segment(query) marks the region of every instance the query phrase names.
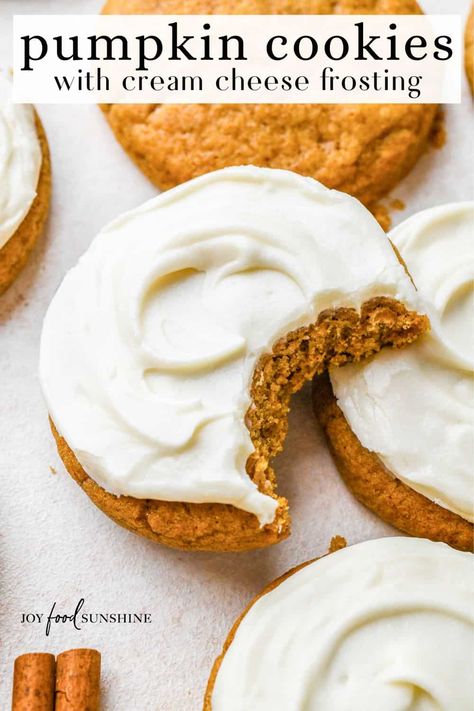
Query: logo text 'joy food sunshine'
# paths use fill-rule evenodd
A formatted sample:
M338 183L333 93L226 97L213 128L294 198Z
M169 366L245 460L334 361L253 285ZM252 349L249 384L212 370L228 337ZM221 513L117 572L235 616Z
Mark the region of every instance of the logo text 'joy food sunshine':
M58 607L57 602L53 602L48 612L25 612L20 615L20 623L23 625L42 625L46 636L49 636L55 626L67 625L78 631L89 625L121 625L152 624L152 615L148 612L132 612L122 611L102 612L94 611L90 612L85 610L85 598L80 598L73 610L65 610Z

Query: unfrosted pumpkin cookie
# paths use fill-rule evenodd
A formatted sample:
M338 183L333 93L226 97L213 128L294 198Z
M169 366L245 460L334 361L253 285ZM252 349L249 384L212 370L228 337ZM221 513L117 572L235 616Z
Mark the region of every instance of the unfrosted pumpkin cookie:
M473 257L474 203L458 203L433 208L414 215L391 232L389 236L407 265L421 296L425 299L433 329L404 353L384 352L378 358L361 365L352 365L330 372L332 388L327 379L317 380L314 392L315 411L325 431L342 476L357 498L385 520L410 534L443 541L463 550L472 550L474 543L474 470L473 466L474 422L474 261Z
M226 169L202 176L163 194L105 227L61 284L46 314L41 343L40 376L59 450L69 472L100 508L123 526L159 542L190 549L243 550L277 542L289 534L288 502L277 494L271 460L281 450L286 433L290 396L317 373L350 360L358 360L388 345L402 346L416 339L428 326L427 318L415 312L419 303L415 290L376 220L357 200L294 173L248 166Z
M31 106L13 104L11 97L11 82L8 76L0 70L0 295L10 286L24 266L33 248L42 232L49 208L51 185L51 172L47 140L39 118Z
M327 186L352 194L371 208L398 183L412 167L425 148L437 113L436 107L429 105L220 105L111 104L102 107L118 140L144 173L161 189L167 189L204 173L228 166L246 164L286 169L313 177ZM107 0L103 12L114 14L329 14L333 13L400 14L415 14L421 11L414 0L338 0L241 0L234 2L227 0Z
M472 711L474 684L471 671L474 624L474 561L472 555L454 550L445 545L421 539L386 538L339 549L318 560L300 566L269 585L247 608L234 625L212 670L204 700L204 711L384 711L416 709L430 711Z
M465 32L465 66L466 74L472 91L474 94L474 4L472 4L466 25Z

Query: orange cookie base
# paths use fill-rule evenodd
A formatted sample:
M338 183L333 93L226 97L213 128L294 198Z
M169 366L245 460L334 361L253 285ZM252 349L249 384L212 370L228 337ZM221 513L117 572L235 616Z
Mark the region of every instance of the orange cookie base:
M27 214L16 231L0 250L0 295L7 290L17 277L25 265L37 241L41 235L49 212L51 189L51 168L49 150L46 135L40 120L36 114L36 127L42 154L42 162L37 189L37 194Z
M465 30L465 70L471 89L471 91L474 95L474 4L472 4Z
M222 651L215 661L207 684L204 701L203 711L212 711L212 695L218 672L226 653L234 639L236 633L241 623L249 611L255 604L258 600L275 589L287 579L308 565L315 562L318 558L305 562L295 567L272 582L263 589L247 606L238 618L232 627L224 643ZM331 541L327 555L329 555L345 547L346 543L345 539L341 536L336 535Z
M364 448L350 428L342 412L338 406L328 376L316 377L313 388L313 401L315 414L325 433L338 469L344 481L359 501L385 521L404 532L414 536L444 542L459 550L474 551L474 526L466 520L431 501L396 478L388 471L376 454Z
M165 190L203 174L229 166L253 164L257 166L285 169L315 178L327 186L353 195L374 211L379 200L389 193L410 170L428 146L437 115L437 106L408 104L390 105L348 104L344 105L210 104L110 104L101 107L118 141L137 165L154 184ZM422 11L414 0L320 0L180 0L108 0L102 11L107 14L331 14L418 14Z
M255 516L229 505L217 504L200 504L139 499L127 496L116 496L104 490L87 475L64 439L58 433L51 421L52 430L57 443L58 451L69 473L98 508L121 526L144 537L171 547L189 550L218 551L245 551L274 544L287 537L289 530L288 508L285 499L279 499L280 504L275 520L271 525L261 528Z
M279 506L273 523L261 528L255 516L229 505L158 501L111 494L103 489L88 476L66 442L51 424L61 458L70 474L100 509L120 525L152 540L174 547L192 550L243 551L275 544L288 536L290 525L287 500L276 495L276 478L270 462L282 450L287 431L291 396L318 373L322 373L328 366L362 359L387 346L401 347L417 339L429 326L427 318L406 310L402 304L389 298L379 297L366 302L359 313L355 309L341 308L321 313L316 324L292 332L275 344L272 352L263 356L256 367L251 384L251 405L246 415L246 422L255 450L247 462L247 472L260 491L276 499Z

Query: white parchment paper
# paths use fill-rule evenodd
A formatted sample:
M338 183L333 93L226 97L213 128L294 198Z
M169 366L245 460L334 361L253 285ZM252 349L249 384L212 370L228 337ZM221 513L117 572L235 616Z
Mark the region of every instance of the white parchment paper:
M296 564L325 552L332 535L343 534L350 543L396 533L357 503L341 483L311 411L308 388L294 400L286 449L276 464L282 493L290 499L293 521L292 538L269 550L237 555L190 554L157 546L119 528L96 509L66 473L55 450L37 378L38 343L44 312L65 271L73 265L101 227L118 214L152 197L157 192L120 149L99 110L93 106L47 106L39 108L50 142L54 174L54 195L48 231L20 279L0 301L0 489L0 708L8 709L14 656L27 651L59 651L76 646L96 646L103 654L103 711L198 711L212 663L233 621L250 599L267 583ZM395 223L417 210L444 202L473 199L473 104L465 82L463 104L446 108L447 144L440 150L430 150L392 195L406 202L406 210L392 214ZM153 621L147 625L89 625L77 632L70 624L54 625L48 638L43 624L21 624L22 613L48 613L54 601L59 612L70 614L82 596L87 612L149 612ZM98 12L101 0L0 0L0 64L11 65L10 44L11 18L14 13ZM427 12L467 12L469 0L424 0L423 5Z

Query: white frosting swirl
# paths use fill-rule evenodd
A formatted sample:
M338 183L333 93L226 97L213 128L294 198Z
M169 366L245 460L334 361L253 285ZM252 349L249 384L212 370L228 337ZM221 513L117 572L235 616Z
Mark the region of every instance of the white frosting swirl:
M243 619L218 671L212 696L212 711L431 711L472 711L474 694L472 667L474 631L474 560L471 555L423 539L389 538L365 542L336 552L303 568L257 601Z
M42 159L41 150L37 135L33 108L28 105L13 104L11 94L11 81L8 76L0 71L0 250L15 232L28 212L35 197Z
M53 300L45 319L41 345L40 378L51 416L87 473L108 491L137 497L176 501L228 503L255 514L263 525L274 520L276 500L259 492L246 473L246 462L253 449L244 418L250 403L249 385L258 358L291 329L313 322L324 308L359 304L375 295L388 295L418 306L415 290L399 264L382 230L367 210L354 199L290 172L249 167L223 169L168 191L111 224L100 233L75 268L68 273Z
M331 370L331 381L339 404L351 428L365 447L376 453L391 472L411 487L437 503L470 521L474 521L474 469L473 465L474 427L474 203L461 203L441 206L414 215L399 226L389 235L404 259L421 295L426 299L432 330L409 349L400 352L387 350L378 358L362 364Z

